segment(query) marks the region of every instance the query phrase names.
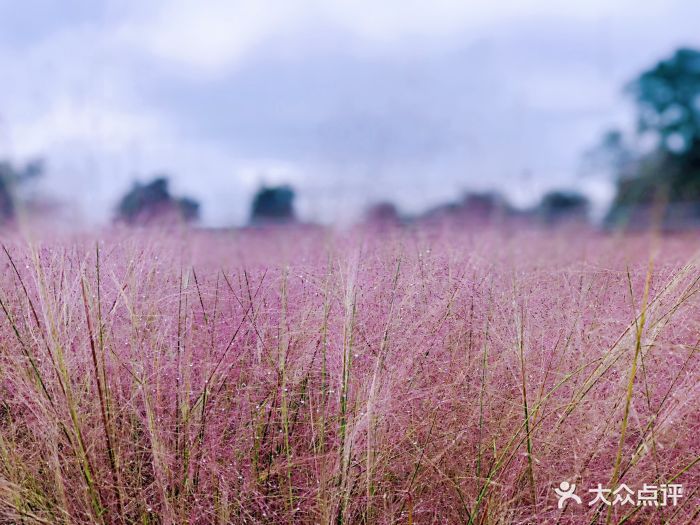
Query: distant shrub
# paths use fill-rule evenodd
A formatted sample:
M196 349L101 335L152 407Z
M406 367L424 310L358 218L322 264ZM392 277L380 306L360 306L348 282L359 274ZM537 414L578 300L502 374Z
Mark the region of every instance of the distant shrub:
M277 222L289 222L295 219L294 207L293 204L295 195L294 190L289 186L283 185L272 187L263 187L259 189L253 199L251 214L251 221L254 223Z
M189 197L175 198L171 195L168 186L168 178L161 176L146 184L136 182L128 193L120 201L117 208L117 219L128 224L150 223L155 221L160 222L164 220L178 220L189 222L197 219L199 215L199 203Z
M44 165L42 160L33 160L21 167L19 167L7 161L0 162L0 222L6 222L15 218L17 205L16 187L30 180L38 177L42 175L44 171Z
M559 190L546 193L542 198L536 210L538 215L547 223L553 223L565 220L575 220L585 221L588 215L590 204L587 197L574 191L563 191Z
M365 221L368 223L383 225L389 225L398 224L401 220L399 212L396 206L390 202L380 202L371 206L367 211L365 215Z

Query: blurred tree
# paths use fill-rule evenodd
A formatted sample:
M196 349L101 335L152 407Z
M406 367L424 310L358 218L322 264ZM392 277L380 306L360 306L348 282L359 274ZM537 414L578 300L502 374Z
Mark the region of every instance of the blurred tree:
M177 203L179 210L182 215L183 219L187 222L196 221L199 217L199 212L200 204L195 200L189 197L182 197L177 199Z
M293 205L295 194L292 188L286 185L270 187L263 186L259 189L253 199L251 214L251 221L256 224L274 222L281 223L295 221L295 215Z
M700 147L700 51L681 48L671 58L662 61L649 70L643 73L628 86L627 90L634 98L638 106L638 127L640 132L651 132L659 135L661 148L671 153L684 154Z
M16 218L17 202L16 187L40 176L44 173L44 164L42 160L38 159L29 162L23 166L19 167L7 161L0 161L0 222L6 222Z
M508 208L508 203L505 197L498 192L490 191L484 192L468 192L464 194L460 205L462 213L473 219L492 220L504 214Z
M585 173L593 173L612 169L619 176L626 175L633 175L634 173L629 171L635 169L636 154L633 147L623 132L617 129L611 129L604 134L600 142L584 154L583 167Z
M199 202L187 197L175 198L171 195L168 187L169 183L168 178L164 176L158 176L149 183L143 184L136 182L121 200L117 207L117 219L129 224L140 224L173 220L180 220L189 222L197 219L199 214Z
M453 220L458 222L473 223L488 223L502 219L512 210L507 200L502 194L492 191L470 191L465 193L459 201L442 204L430 209L423 214L421 219L431 221Z
M546 193L542 198L535 211L538 216L547 223L552 224L564 221L583 221L587 220L590 204L588 198L578 192L557 190Z
M633 98L638 108L637 133L640 138L650 137L655 145L647 151L634 150L624 144L624 137L620 134L608 134L602 144L599 151L607 151L610 156L610 165L617 176L617 192L607 218L608 223L618 223L639 215L641 210L650 209L654 202L669 203L669 208L661 215L675 214L677 222L683 222L681 215L687 215L687 223L697 223L700 219L700 51L683 48L677 50L672 57L659 62L628 85L626 90ZM678 210L684 210L679 216Z
M384 225L394 225L400 223L400 215L396 206L392 202L383 201L370 206L365 215L365 221L369 223Z

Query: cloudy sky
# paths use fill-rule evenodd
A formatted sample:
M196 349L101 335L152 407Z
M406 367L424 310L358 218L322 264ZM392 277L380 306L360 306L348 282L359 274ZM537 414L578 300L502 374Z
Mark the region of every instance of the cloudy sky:
M491 0L366 0L155 0L149 1L45 0L0 0L0 156L18 161L42 154L49 166L42 190L64 200L73 199L87 221L105 221L119 196L135 180L160 172L171 173L174 191L201 199L205 223L215 225L244 222L250 196L261 183L289 182L298 189L300 211L305 218L326 221L352 219L370 202L391 199L406 211L417 211L457 196L467 189L500 189L523 205L547 189L574 185L603 201L609 186L599 177L580 174L580 157L609 126L629 124L631 111L620 90L625 81L681 45L699 46L700 3L693 0Z

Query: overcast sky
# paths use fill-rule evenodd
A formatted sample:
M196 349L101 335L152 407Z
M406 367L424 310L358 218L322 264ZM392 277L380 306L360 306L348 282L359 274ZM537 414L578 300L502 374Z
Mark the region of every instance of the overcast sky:
M631 112L621 92L625 82L679 46L700 46L700 3L695 0L508 0L483 2L464 0L304 0L194 1L0 0L0 156L20 161L39 154L47 158L49 170L43 183L44 191L63 199L75 196L86 220L106 220L119 196L135 181L161 171L172 174L173 191L200 199L206 224L221 225L245 221L250 196L261 183L289 182L298 189L300 212L308 220L348 220L370 202L391 199L406 211L418 211L472 189L498 188L523 205L549 188L577 186L602 201L609 187L599 178L579 174L581 154L610 126L628 124Z

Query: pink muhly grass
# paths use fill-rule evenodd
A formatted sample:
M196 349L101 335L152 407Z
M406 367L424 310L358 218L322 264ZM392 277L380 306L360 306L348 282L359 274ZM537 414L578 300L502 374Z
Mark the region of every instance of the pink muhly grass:
M700 483L700 269L692 236L669 236L654 242L644 237L487 230L476 233L434 229L334 232L289 229L235 233L119 231L30 242L19 238L5 240L0 285L0 523L221 523L697 523ZM686 492L677 506L653 508L571 505L559 510L553 488L566 479L582 489L602 484L683 483Z

